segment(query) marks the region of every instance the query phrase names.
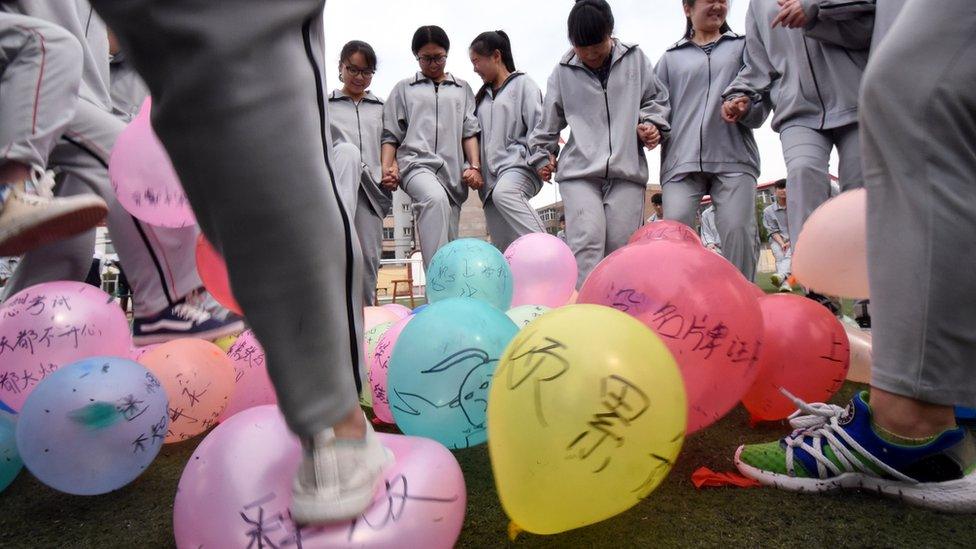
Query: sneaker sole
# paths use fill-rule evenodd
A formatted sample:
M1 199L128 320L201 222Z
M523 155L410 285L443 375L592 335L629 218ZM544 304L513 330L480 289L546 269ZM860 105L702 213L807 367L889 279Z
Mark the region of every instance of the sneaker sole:
M363 514L371 505L376 494L382 487L386 481L385 474L386 469L394 462L394 456L388 448L384 447L384 463L371 489L345 494L341 501L322 501L322 499L300 495L292 494L291 514L294 521L301 526L326 524L351 520Z
M193 333L166 333L139 335L133 335L133 343L137 346L142 346L165 343L176 339L189 338L208 340L212 340L219 339L226 336L241 332L245 329L245 322L241 320L208 331Z
M885 479L860 473L846 473L831 479L800 478L762 470L741 461L740 456L743 447L739 446L735 454L734 463L742 474L759 482L764 485L794 492L821 493L847 489L870 491L917 506L950 513L976 513L976 472L971 473L958 480L934 483L909 483Z
M108 209L104 202L97 200L88 205L60 214L27 227L12 227L6 234L0 233L0 256L19 256L40 246L70 237L97 226L107 215Z

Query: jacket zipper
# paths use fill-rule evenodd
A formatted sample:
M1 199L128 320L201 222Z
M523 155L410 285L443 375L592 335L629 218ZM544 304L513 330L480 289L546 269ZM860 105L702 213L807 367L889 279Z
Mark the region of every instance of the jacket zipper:
M821 107L821 117L820 130L824 129L826 113L826 108L819 86L816 74L813 65L807 43L805 38L802 38L806 55L811 74L813 78L815 88Z
M704 144L703 133L705 117L708 110L710 91L711 79L712 77L711 72L710 55L706 53L708 72L708 77L705 100L705 107L702 112L699 136L700 140L699 147L699 157L700 171L704 173L703 158L703 150Z
M605 179L609 179L609 174L610 162L613 153L612 140L612 133L611 118L607 88L607 84L600 83L603 88L608 126L608 138L609 154L606 162ZM609 75L608 80L609 82Z
M435 83L435 128L435 144L434 151L435 157L438 153L439 129L439 85ZM435 172L435 176L437 172L438 173L441 168L443 168L443 163Z
M360 151L362 156L363 147L361 121L360 117L359 104L354 102L355 109L357 118L357 127Z

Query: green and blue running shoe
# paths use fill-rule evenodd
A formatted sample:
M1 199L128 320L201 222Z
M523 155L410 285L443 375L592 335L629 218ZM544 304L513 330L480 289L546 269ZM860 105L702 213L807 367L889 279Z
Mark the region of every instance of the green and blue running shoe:
M860 489L872 491L916 505L946 512L976 513L976 445L973 434L965 428L950 429L921 445L903 445L890 442L881 437L873 426L867 393L863 392L854 396L847 408L823 403L807 404L796 399L799 409L790 419L794 432L777 442L740 446L735 455L735 463L741 473L765 485L798 492L823 492L841 489Z

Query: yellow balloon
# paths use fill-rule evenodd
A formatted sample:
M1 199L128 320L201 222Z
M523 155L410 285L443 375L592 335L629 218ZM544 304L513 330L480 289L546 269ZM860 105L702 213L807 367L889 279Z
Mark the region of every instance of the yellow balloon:
M497 488L506 513L519 527L533 533L552 534L595 523L625 511L646 497L667 475L683 444L686 421L686 396L678 366L662 340L641 322L612 308L595 305L570 305L547 313L524 328L509 345L499 363L490 390L487 413L489 450Z
M229 352L229 350L233 345L241 334L237 333L219 338L212 342L218 347L225 353Z

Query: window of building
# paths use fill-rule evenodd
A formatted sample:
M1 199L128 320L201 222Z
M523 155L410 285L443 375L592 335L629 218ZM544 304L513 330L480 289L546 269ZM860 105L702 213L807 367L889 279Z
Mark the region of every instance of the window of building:
M395 229L391 227L384 227L383 230L383 239L387 240L391 240L394 239L395 235Z
M411 227L404 227L403 232L405 237L412 237L413 235L413 228Z

